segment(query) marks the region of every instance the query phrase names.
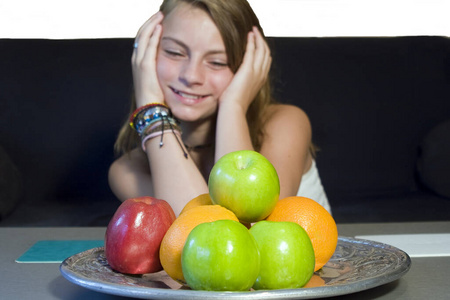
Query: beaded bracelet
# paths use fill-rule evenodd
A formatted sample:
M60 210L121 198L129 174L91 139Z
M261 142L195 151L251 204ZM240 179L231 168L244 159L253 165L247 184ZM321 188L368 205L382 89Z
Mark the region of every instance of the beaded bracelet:
M176 119L172 115L168 106L161 103L150 103L135 110L130 117L130 126L137 131L137 132L141 137L141 146L144 151L146 151L145 145L146 141L157 136L161 136L160 145L160 149L163 145L163 137L165 132L172 132L175 136L178 143L183 152L184 157L187 159L188 155L183 145L180 141L181 137L181 130Z
M167 118L171 117L169 110L163 109L159 107L152 107L141 112L135 117L133 121L134 129L140 134L142 134L142 131L150 124L155 120L159 120L163 118Z
M140 136L143 130L153 121L165 117L171 117L170 111L168 107L162 104L158 103L153 103L142 107L133 112L130 118L130 126L137 131Z
M176 129L181 131L177 120L173 118L169 117L163 119L168 122L163 122L162 119L157 119L152 121L142 130L141 137L142 138L151 133L154 131L161 130L163 123L164 125L165 129L170 128L170 124L171 125Z
M159 126L159 129L161 129L161 124L165 124L166 126L164 127L170 128L169 125L172 125L175 129L179 129L181 131L178 120L174 118L170 117L166 117L162 118L160 118L150 121L149 123L142 127L142 129L138 133L141 138L141 139L147 135L152 131L157 131ZM164 122L163 123L163 118L164 120Z
M141 146L144 151L146 151L146 149L145 145L148 140L155 137L160 136L161 136L161 138L159 146L161 148L163 145L163 137L165 132L170 133L170 132L174 134L177 141L179 145L183 152L184 157L187 159L188 155L185 148L184 148L182 143L180 142L181 136L181 130L177 124L174 125L170 122L166 122L168 123L164 124L164 118L161 119L161 124L157 126L152 130L149 130L146 135L142 137L142 141Z
M172 130L179 131L181 134L181 129L177 124L173 124L169 122L165 122L164 125L160 120L159 123L155 125L150 128L146 129L144 133L142 134L141 139L143 139L149 135L150 135L156 132L159 132L167 130Z
M142 144L141 145L143 150L146 151L146 147L145 145L148 140L159 136L163 136L164 133L172 133L176 135L178 141L178 137L182 138L181 137L181 133L179 131L170 129L165 129L167 130L157 131L145 136L142 140ZM160 142L160 147L162 147L161 143Z
M162 103L155 102L144 105L138 108L131 114L130 118L130 122L132 122L134 118L135 118L138 113L146 109L157 106L164 107L168 109L169 109L169 107Z
M162 118L156 122L153 126L148 126L144 131L141 136L141 140L145 140L148 136L158 132L160 133L165 131L168 130L177 131L181 134L181 129L175 120L176 119L170 118ZM162 147L163 143L163 141L161 138L160 147Z

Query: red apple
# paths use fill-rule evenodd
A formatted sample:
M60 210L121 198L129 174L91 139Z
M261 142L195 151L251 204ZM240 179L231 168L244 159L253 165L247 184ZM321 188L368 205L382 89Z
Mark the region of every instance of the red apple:
M110 221L105 234L105 252L106 258L111 268L119 272L129 274L143 274L156 272L162 270L159 257L159 251L161 242L166 232L176 218L173 209L166 201L147 196L125 200L119 207Z

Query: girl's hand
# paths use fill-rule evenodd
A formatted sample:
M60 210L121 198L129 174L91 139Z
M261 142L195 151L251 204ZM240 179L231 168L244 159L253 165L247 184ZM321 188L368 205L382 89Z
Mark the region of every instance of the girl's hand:
M255 26L252 31L248 33L248 38L246 50L242 63L231 82L220 98L219 102L221 106L225 103L235 103L241 106L244 112L246 112L249 106L267 79L272 60L269 47L258 29Z
M139 30L135 40L134 50L132 57L132 69L136 102L136 108L152 102L157 102L164 103L164 97L157 77L156 68L156 60L159 42L161 37L162 29L161 23L163 19L163 14L158 12L145 22Z

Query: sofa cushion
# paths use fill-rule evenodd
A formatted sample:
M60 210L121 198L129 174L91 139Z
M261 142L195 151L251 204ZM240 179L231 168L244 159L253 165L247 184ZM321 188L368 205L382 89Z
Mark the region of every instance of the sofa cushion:
M18 169L15 164L7 153L1 145L0 148L0 221L10 214L14 210L18 203L22 195L23 186L22 181L22 177Z

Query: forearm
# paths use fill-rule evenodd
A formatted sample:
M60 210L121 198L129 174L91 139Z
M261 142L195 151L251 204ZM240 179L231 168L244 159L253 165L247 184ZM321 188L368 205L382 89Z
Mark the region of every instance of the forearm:
M253 150L250 134L246 118L246 111L240 106L233 103L228 104L224 103L220 105L218 113L216 129L216 141L215 162L224 155L231 152L241 150Z
M255 26L248 36L246 51L242 63L235 75L231 83L221 96L219 100L219 107L216 131L216 151L215 160L230 152L240 150L254 150L251 139L246 116L247 110L266 81L270 69L271 61L270 50L263 37Z
M176 215L178 215L187 202L200 194L208 192L207 184L201 173L189 155L186 159L174 133L165 133L163 137L163 146L160 148L160 137L156 137L151 139L146 142L146 152L149 162L154 192L154 197L166 200L170 204L174 210Z

